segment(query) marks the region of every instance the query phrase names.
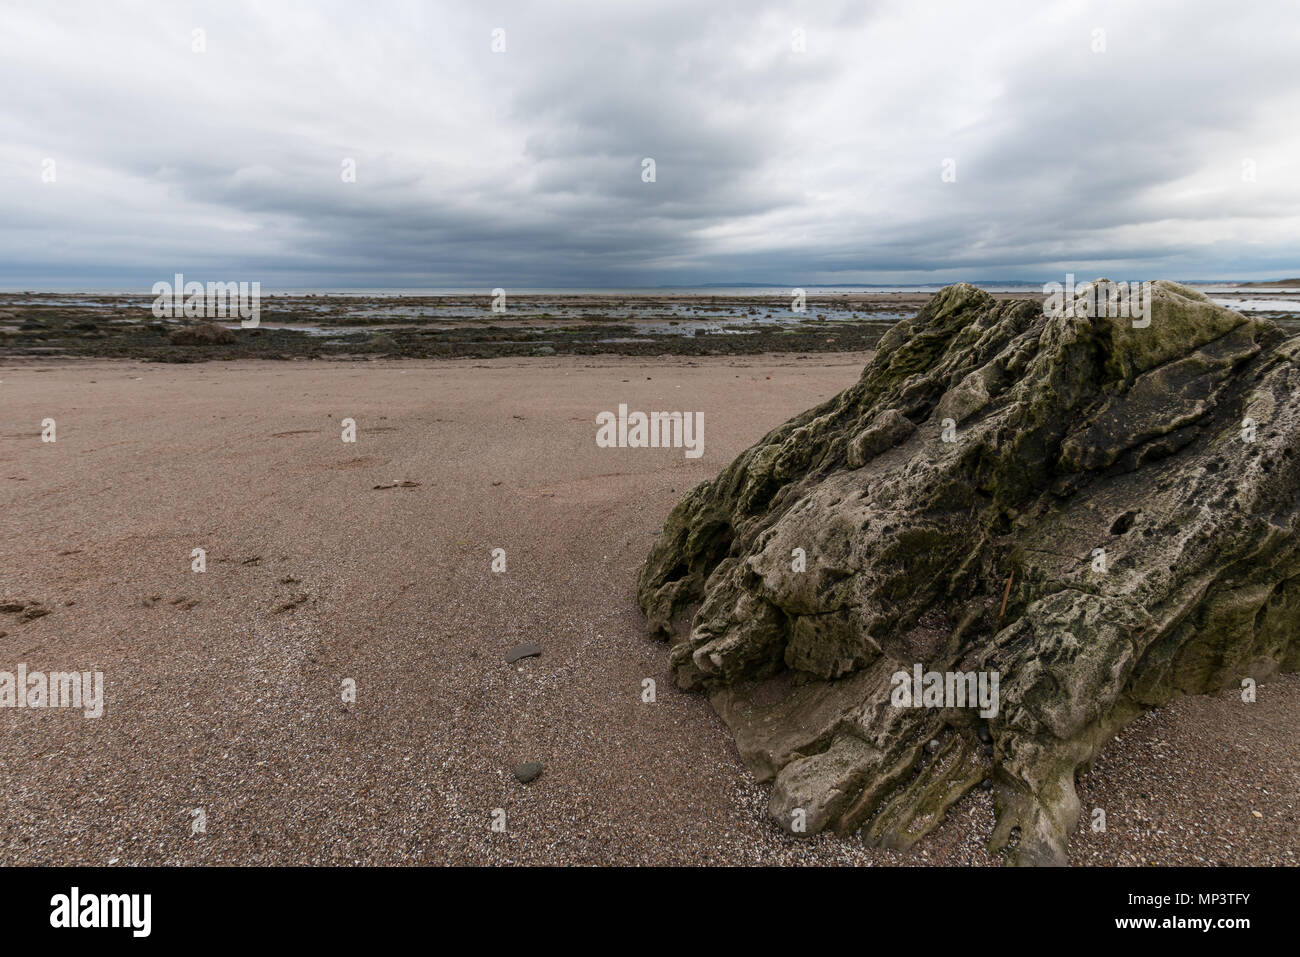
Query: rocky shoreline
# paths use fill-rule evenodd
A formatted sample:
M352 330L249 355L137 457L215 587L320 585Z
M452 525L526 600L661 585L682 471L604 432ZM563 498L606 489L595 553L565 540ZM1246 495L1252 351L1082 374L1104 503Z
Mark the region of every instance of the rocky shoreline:
M208 329L195 320L154 318L151 298L145 295L30 292L0 294L0 357L121 358L173 363L242 359L293 360L367 360L401 358L479 359L558 355L688 356L858 352L871 349L895 322L914 317L934 293L870 291L808 296L804 313L793 313L789 296L768 291L754 294L661 293L626 295L594 293L523 294L509 298L505 312L492 312L490 296L480 294L436 295L276 294L263 298L257 328L243 328L237 316L215 320ZM1242 287L1262 315L1300 332L1300 317L1289 311L1289 294L1277 291L1277 309L1271 308L1269 291ZM991 293L999 301L1030 293Z
M484 296L408 297L271 297L264 301L258 326L244 329L236 317L210 322L230 334L205 333L200 321L154 319L147 298L44 294L0 295L0 356L128 358L162 362L255 359L489 358L556 355L749 355L776 352L854 352L871 348L894 322L918 309L914 296L898 301L843 297L831 302L809 302L806 314L791 313L788 299L771 297L646 297L635 300L601 296L560 296L520 299L504 313L492 313Z

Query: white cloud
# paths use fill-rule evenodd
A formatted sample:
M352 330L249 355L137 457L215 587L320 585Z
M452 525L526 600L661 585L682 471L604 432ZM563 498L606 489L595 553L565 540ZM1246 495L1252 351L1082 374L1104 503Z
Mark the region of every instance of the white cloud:
M1300 92L1293 67L1300 15L1292 5L1226 8L1210 2L937 4L930 3L579 2L456 4L392 3L6 3L0 20L0 284L145 284L178 271L286 285L605 285L711 281L832 282L1055 276L1062 268L1120 278L1283 275L1300 268ZM657 182L641 182L641 159L656 159ZM57 183L40 182L43 159L57 161ZM343 159L357 161L357 183L341 182ZM506 29L506 53L491 52L493 28ZM191 52L193 29L206 31L206 53ZM941 182L941 163L955 160L957 181ZM806 53L791 49L794 29L805 30ZM1106 52L1093 53L1094 29L1105 30Z

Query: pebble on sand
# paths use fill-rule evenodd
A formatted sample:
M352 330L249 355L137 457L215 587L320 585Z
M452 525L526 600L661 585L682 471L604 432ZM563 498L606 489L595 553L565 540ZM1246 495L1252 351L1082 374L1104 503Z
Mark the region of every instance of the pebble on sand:
M541 762L526 762L515 767L513 773L516 779L520 782L526 784L535 780L541 775L543 768Z

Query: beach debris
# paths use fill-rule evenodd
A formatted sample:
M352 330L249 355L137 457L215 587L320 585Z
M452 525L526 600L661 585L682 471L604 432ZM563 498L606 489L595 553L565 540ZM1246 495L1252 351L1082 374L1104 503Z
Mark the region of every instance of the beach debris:
M505 659L507 662L512 664L522 659L530 657L540 656L542 652L540 646L533 644L523 644L514 647L507 652Z
M1274 323L1222 308L1194 289L1158 280L1140 317L1098 296L1095 308L1046 308L1039 299L999 300L967 283L950 286L888 332L855 385L777 428L675 506L640 573L637 597L652 632L674 641L669 660L678 686L703 691L734 735L744 763L772 788L769 813L779 826L800 837L831 829L904 850L934 829L961 796L991 779L997 821L987 843L1014 864L1061 864L1081 811L1074 781L1122 727L1180 695L1214 693L1300 666L1300 346ZM932 741L942 742L941 757L923 761Z
M525 762L515 767L513 771L514 776L520 783L527 784L537 779L541 774L544 766L539 762Z
M408 480L395 481L388 484L381 484L373 487L374 490L384 490L398 488L409 488L420 487L421 483Z

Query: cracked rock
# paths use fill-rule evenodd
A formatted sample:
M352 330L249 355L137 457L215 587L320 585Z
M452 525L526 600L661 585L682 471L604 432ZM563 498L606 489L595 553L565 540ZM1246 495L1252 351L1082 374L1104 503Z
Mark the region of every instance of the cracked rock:
M1074 781L1123 725L1179 695L1211 693L1300 668L1300 398L1300 344L1271 323L1221 308L1193 289L1162 281L1153 284L1149 324L1092 315L1045 314L1039 301L1000 301L965 283L942 289L916 317L893 326L853 387L775 429L674 507L640 574L637 596L651 631L672 641L670 662L679 687L703 691L734 734L745 764L772 785L770 814L797 835L832 828L888 847L907 848L939 824L948 808L968 791L991 781L998 820L989 842L1013 863L1060 864L1080 811ZM899 696L913 674L940 677L937 695ZM979 700L997 674L996 708Z

